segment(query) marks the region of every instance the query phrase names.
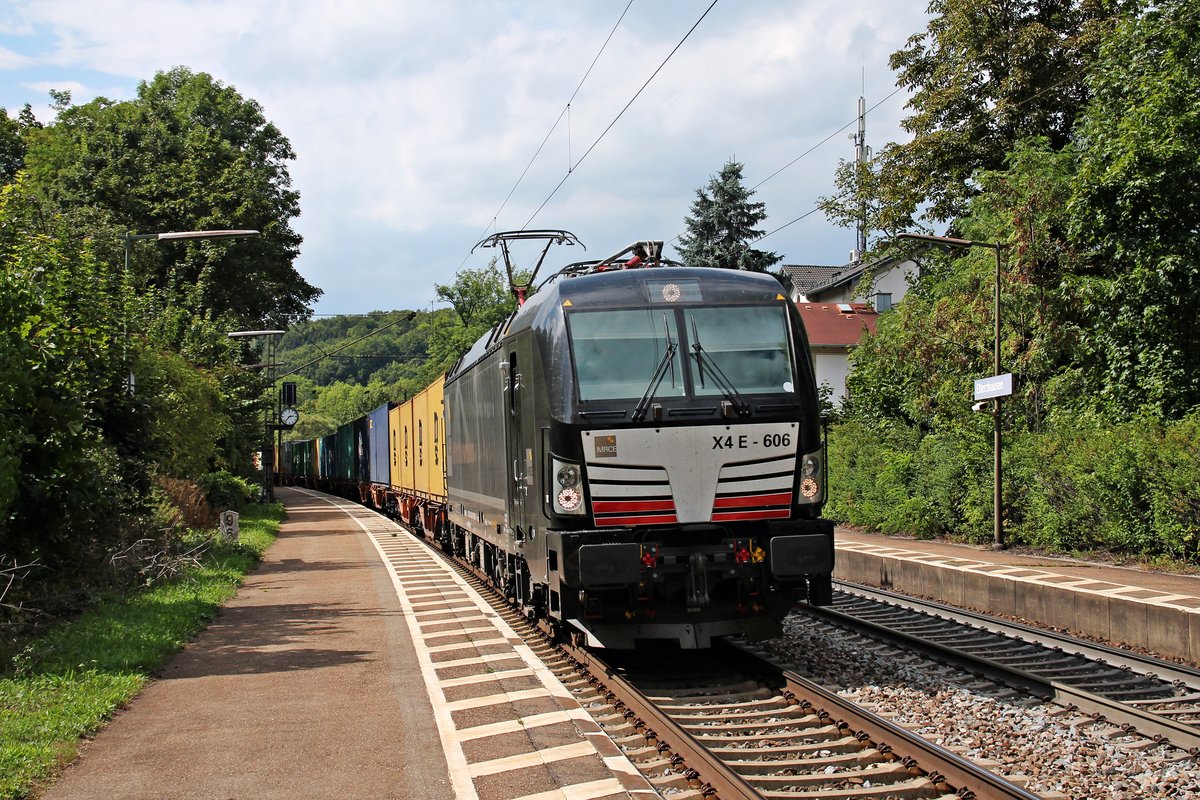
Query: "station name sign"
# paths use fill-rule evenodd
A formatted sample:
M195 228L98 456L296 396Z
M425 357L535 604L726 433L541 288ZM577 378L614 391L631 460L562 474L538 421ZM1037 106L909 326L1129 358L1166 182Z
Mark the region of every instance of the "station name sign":
M1012 395L1012 373L998 375L974 380L974 397L976 401Z

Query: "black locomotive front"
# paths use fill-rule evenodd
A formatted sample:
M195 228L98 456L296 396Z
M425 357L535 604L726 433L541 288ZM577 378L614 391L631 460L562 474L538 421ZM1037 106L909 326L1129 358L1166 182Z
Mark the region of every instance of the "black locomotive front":
M705 648L714 636L742 633L755 637L776 635L782 617L797 597L827 603L833 560L832 524L820 518L824 480L817 397L805 335L795 310L775 278L741 271L666 267L598 270L553 280L526 303L504 329L482 344L447 376L450 517L462 537L458 544L533 612L555 619L593 645L628 648L654 640Z

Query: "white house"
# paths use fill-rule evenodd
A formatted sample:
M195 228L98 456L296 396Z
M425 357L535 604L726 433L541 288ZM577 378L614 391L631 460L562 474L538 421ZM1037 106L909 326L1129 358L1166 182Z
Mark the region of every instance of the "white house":
M805 301L825 303L849 303L867 301L879 312L888 311L901 301L911 284L920 275L920 266L912 255L883 257L869 262L859 262L837 267L823 267L800 265L785 265L781 270L791 286L792 301L796 302ZM864 276L868 271L871 276L866 292L856 295Z
M781 269L781 277L785 284L789 288L790 298L794 302L804 299L809 291L825 284L847 267L840 266L797 265L783 265Z

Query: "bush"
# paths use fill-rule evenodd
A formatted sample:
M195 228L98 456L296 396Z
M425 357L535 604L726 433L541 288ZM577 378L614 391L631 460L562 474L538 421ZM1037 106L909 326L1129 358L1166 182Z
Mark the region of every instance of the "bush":
M216 510L226 510L243 511L257 494L257 490L245 480L225 471L217 471L201 476L197 482L203 491L210 506Z
M159 501L156 505L156 520L164 519L172 523L171 527L182 527L196 529L204 529L214 526L212 509L205 490L195 482L178 479L159 477L156 481L157 486L165 497L157 496ZM163 498L167 501L164 508Z
M830 428L829 461L829 488L824 514L836 521L891 532L908 530L910 503L908 470L917 441L917 432L899 424L877 426L855 421L849 421Z
M1105 418L1082 416L1055 420L1046 431L1011 434L1004 439L1005 538L1011 544L1024 544L1059 552L1102 551L1121 557L1164 558L1200 563L1200 413L1199 409L1178 422L1164 423L1149 416L1115 425ZM992 441L978 431L961 429L920 436L914 428L849 421L830 430L830 485L825 514L832 519L889 533L906 533L921 537L941 536L975 542L990 541L992 529Z
M1200 408L1163 431L1148 454L1144 470L1144 477L1148 490L1148 512L1150 524L1164 555L1194 563L1200 562Z

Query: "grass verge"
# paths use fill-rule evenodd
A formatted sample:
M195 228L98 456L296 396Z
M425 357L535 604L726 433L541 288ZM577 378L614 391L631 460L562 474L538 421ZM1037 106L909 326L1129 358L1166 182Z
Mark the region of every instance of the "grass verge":
M155 671L209 623L222 603L235 594L245 574L254 567L274 540L283 511L281 504L252 507L241 515L239 543L218 542L195 568L186 569L182 575L131 597L104 602L77 618L32 641L9 665L0 664L0 800L16 800L27 797L39 781L45 780L74 758L80 740L100 728L116 711L133 698Z

